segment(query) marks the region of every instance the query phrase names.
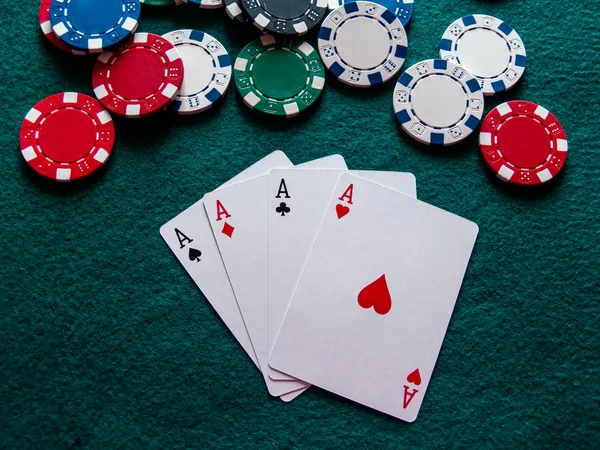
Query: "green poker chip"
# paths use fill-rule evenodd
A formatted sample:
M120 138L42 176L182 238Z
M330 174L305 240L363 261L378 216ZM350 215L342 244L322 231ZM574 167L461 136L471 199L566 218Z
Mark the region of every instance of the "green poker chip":
M236 87L243 98L245 104L249 107L268 114L289 117L295 116L315 103L324 88L325 80L325 70L319 55L311 45L301 40L293 39L278 39L271 35L266 34L245 46L236 60L234 67L234 76Z
M182 0L140 0L141 3L145 5L152 6L168 6L179 5L184 1Z

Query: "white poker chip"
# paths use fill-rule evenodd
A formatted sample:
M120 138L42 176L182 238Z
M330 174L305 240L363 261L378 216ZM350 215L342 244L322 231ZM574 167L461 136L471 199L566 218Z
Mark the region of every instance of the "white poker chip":
M404 27L406 27L411 19L414 7L414 0L378 0L375 2L385 7L394 13L399 19ZM349 3L354 0L328 0L329 9L333 10L345 3Z
M393 95L393 104L396 117L405 132L416 140L426 144L441 145L450 145L458 143L468 137L480 124L484 108L484 97L476 78L460 66L450 61L439 59L431 59L417 63L405 71L398 80Z
M440 42L440 54L441 58L452 61L462 66L476 77L480 83L484 95L492 95L512 88L524 74L527 60L525 47L519 35L511 26L499 19L488 15L475 14L463 17L454 22L446 29Z
M186 29L169 32L162 37L173 44L181 57L184 67L184 78L183 83L174 101L168 108L175 110L180 114L194 114L207 110L220 98L227 92L231 81L232 69L229 54L223 45L214 37L201 31Z
M395 14L384 7L375 3L359 1L345 4L332 11L325 19L320 29L318 42L319 52L326 67L342 82L351 86L366 87L386 82L398 72L404 63L407 51L407 37L403 26Z

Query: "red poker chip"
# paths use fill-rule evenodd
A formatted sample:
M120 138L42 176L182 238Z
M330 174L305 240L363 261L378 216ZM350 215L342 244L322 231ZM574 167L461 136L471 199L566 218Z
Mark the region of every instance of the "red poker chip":
M115 135L114 125L109 112L104 109L96 99L80 93L66 92L48 97L37 104L27 114L20 129L20 146L22 155L27 163L38 173L53 180L68 182L88 176L104 165L109 158L114 145Z
M149 33L135 33L132 39L115 51L107 51L101 54L93 69L92 82L95 94L102 104L110 111L125 117L140 117L149 115L162 110L175 98L183 82L184 69L183 62L174 45L160 36Z
M568 153L568 143L564 129L554 115L544 108L534 103L519 100L504 103L496 107L487 115L482 124L479 140L480 149L487 165L504 181L519 185L539 185L547 182L556 176L564 167Z
M40 4L39 17L40 28L48 40L50 42L57 48L65 52L77 55L86 55L89 53L79 50L73 49L60 40L53 31L50 19L50 10L51 0L42 0Z

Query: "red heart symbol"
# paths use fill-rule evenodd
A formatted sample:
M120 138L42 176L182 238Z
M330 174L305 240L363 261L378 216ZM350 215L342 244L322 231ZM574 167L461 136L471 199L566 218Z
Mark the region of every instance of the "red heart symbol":
M363 288L358 295L358 302L360 306L366 309L373 307L376 313L383 315L387 314L390 310L392 306L392 301L391 297L384 274L372 283Z
M417 367L417 369L410 373L407 377L407 381L408 383L412 383L418 386L419 385L421 384L421 379L419 370Z
M339 220L350 212L350 208L346 206L339 204L337 204L336 207L336 211L338 218Z

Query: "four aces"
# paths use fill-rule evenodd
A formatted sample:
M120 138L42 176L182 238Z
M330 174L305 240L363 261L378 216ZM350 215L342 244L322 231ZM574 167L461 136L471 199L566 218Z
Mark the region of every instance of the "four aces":
M269 392L287 402L304 392L311 384L411 423L418 415L477 235L477 225L417 200L415 176L404 172L349 171L339 154L294 167L281 151L273 153L197 203L161 227L161 235L264 377ZM384 209L390 213L383 216L377 212Z

